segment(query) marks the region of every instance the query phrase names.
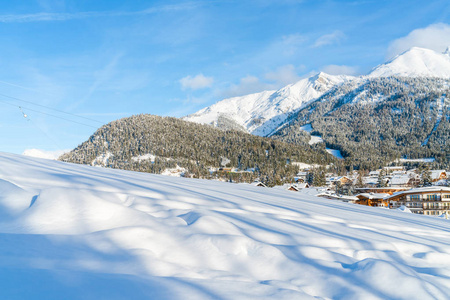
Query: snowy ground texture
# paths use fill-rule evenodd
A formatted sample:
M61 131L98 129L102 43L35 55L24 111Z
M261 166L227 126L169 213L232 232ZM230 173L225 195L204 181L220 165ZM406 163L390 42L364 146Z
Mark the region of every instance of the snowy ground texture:
M0 153L0 299L320 299L448 299L450 292L450 220L336 202L294 192L211 181L178 178L74 165L10 154Z

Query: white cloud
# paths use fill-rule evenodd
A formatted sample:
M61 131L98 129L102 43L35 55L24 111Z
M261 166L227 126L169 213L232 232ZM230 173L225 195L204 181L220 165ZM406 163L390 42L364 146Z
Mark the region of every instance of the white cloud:
M205 88L209 87L213 84L214 80L213 77L206 77L202 74L199 74L193 77L189 75L179 80L180 83L183 90L189 89L194 90L202 89Z
M314 48L323 46L330 45L338 43L345 38L345 34L341 31L339 30L337 30L333 32L332 33L323 35L317 39L313 45Z
M223 94L224 97L229 97L240 96L260 92L265 90L269 90L273 89L273 85L267 83L261 82L259 78L254 76L247 76L240 79L239 84L234 84L229 87Z
M296 72L296 68L292 65L285 65L272 72L269 72L265 74L265 78L270 81L275 83L275 85L280 86L284 86L288 84L293 83L299 80L300 78Z
M450 25L442 23L437 23L424 28L415 29L406 36L395 40L389 45L387 52L387 58L391 58L413 47L419 47L431 49L440 52L444 52L447 47L450 46Z
M306 39L305 37L299 34L290 34L292 35L283 36L281 40L281 42L275 43L275 48L281 49L283 54L289 56L290 56L296 53L301 46L305 43Z
M276 70L265 73L261 78L254 76L249 75L245 77L241 78L238 84L233 84L224 91L219 92L219 95L223 97L229 97L240 96L264 91L271 90L275 90L297 81L302 78L296 72L301 71L306 67L302 66L296 67L292 65L285 65L276 69Z
M360 74L359 73L358 68L356 67L344 65L329 65L322 67L320 70L328 74L333 75L352 75L352 76Z
M28 149L24 151L22 155L33 157L48 159L52 160L56 160L63 154L71 151L70 149L66 150L46 151L47 150L33 149Z

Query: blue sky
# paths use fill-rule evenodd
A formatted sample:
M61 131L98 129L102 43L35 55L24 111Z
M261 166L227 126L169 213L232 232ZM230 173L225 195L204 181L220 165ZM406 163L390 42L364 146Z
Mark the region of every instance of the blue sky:
M70 149L84 141L101 125L122 117L143 113L181 117L228 97L277 88L319 71L335 74L365 75L370 69L412 46L421 46L443 52L450 43L450 4L448 0L410 1L357 0L353 1L290 0L218 1L84 1L41 0L37 1L0 1L0 151L19 153L32 148L47 150Z

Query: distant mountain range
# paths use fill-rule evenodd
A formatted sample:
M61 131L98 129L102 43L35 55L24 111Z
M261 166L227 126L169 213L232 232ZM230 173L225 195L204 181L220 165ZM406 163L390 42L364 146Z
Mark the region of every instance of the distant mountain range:
M307 125L312 138L310 142L320 136L328 147L339 149L346 158L350 160L349 164L369 166L386 163L390 159L405 156L416 158L423 156L436 156L438 163L447 165L450 159L447 155L449 148L449 123L450 49L441 54L431 50L414 47L372 70L368 75L355 77L341 75L335 76L323 73L307 78L276 91L270 91L222 100L183 119L189 121L207 124L226 129L232 128L263 136L269 136L293 143L302 144L309 143L302 131ZM361 153L367 154L365 159Z

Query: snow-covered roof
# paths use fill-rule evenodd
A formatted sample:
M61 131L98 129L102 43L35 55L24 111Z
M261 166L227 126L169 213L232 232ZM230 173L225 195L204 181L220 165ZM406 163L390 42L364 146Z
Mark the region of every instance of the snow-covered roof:
M396 175L401 175L406 174L406 171L393 171L391 174L395 176Z
M377 184L378 182L378 177L363 177L363 183L366 184Z
M267 186L263 183L259 181L256 181L254 182L250 185L261 187L265 187Z
M387 198L386 197L390 196L390 194L384 193L362 193L355 196L359 198L362 197L372 200L381 199Z
M443 192L450 193L450 187L435 186L432 186L428 187L414 188L409 190L401 191L395 193L389 197L387 198L391 198L395 196L402 195L414 194L425 193L436 193Z
M331 192L324 192L316 195L318 197L330 198L345 201L354 201L359 199L355 196L339 195L335 193Z
M434 180L438 180L443 172L445 177L446 176L447 176L446 170L432 170L430 171L431 179Z
M402 174L404 175L395 175L391 178L390 183L392 185L407 185L410 180L410 179L409 175L408 175Z

